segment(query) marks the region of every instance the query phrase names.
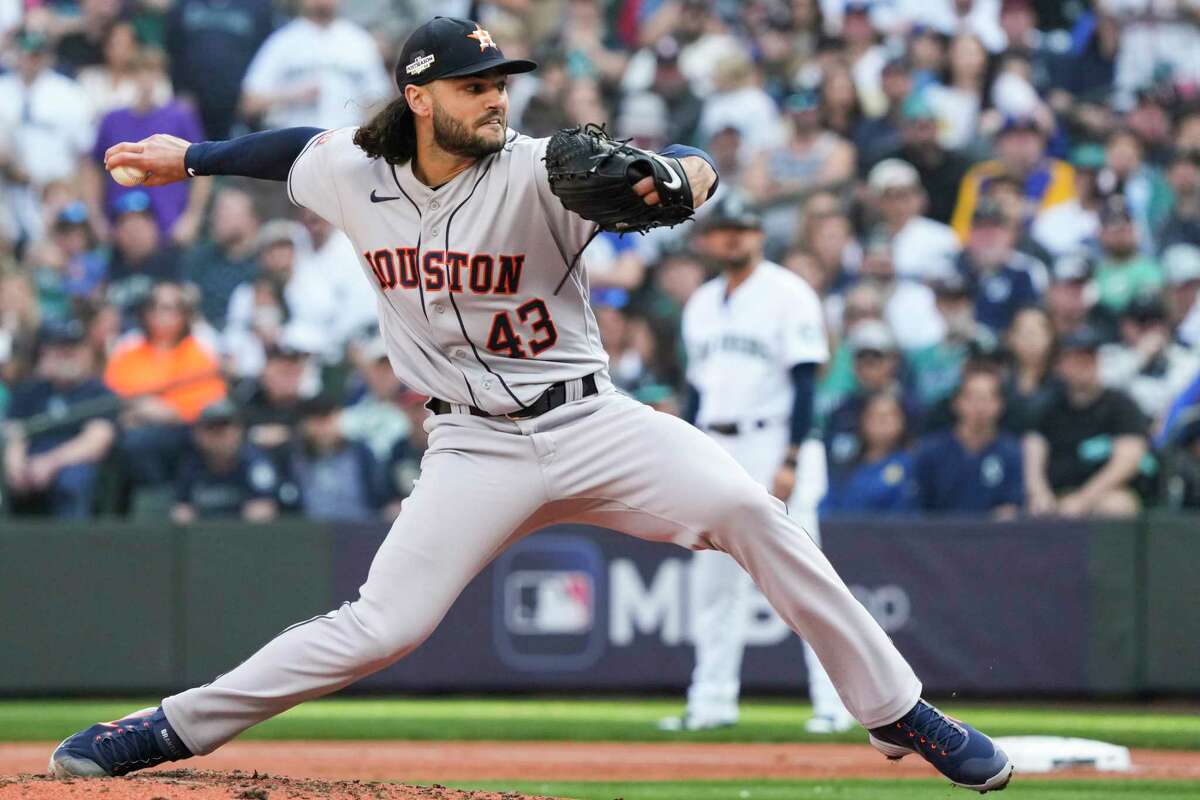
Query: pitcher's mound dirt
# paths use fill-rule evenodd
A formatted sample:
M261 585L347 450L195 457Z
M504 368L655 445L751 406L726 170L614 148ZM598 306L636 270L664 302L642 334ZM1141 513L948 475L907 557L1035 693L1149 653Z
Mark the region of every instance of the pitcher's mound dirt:
M465 792L437 786L421 787L363 781L330 781L272 776L256 772L192 770L171 770L146 773L115 779L81 779L59 780L43 775L22 774L14 777L0 777L0 798L25 798L33 800L540 800L515 793Z

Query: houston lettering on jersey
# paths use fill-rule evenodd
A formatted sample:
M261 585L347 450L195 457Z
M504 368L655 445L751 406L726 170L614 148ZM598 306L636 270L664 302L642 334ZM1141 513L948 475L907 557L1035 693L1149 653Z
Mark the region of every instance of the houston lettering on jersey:
M398 288L415 289L420 285L425 291L436 292L445 289L454 293L513 295L518 293L526 254L497 254L481 253L473 254L455 251L427 250L420 254L416 247L396 247L365 251L363 255L379 287L386 291Z

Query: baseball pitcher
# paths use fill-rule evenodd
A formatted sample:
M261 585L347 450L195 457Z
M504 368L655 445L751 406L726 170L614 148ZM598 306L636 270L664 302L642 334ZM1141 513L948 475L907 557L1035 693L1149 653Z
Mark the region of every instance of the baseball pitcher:
M213 751L248 728L304 701L329 694L402 658L425 640L472 577L508 545L548 524L571 521L601 526L653 541L727 553L748 572L787 624L814 647L850 713L871 732L870 741L890 759L918 752L953 782L982 792L1008 783L1012 764L987 736L920 700L921 683L891 641L847 589L818 548L775 499L714 441L685 422L643 406L613 390L578 256L598 229L636 230L683 221L714 189L718 176L705 153L676 145L654 154L621 145L592 126L534 140L507 129L506 75L535 69L531 61L506 59L488 31L471 21L437 17L416 30L403 46L394 74L401 94L363 127L330 130L282 129L222 142L195 143L159 136L109 149L106 167L141 171L151 186L211 173L285 181L289 197L346 232L377 295L380 324L391 364L402 382L431 397L421 478L377 554L356 600L287 629L227 673L123 719L93 726L65 740L50 757L56 775L113 775Z

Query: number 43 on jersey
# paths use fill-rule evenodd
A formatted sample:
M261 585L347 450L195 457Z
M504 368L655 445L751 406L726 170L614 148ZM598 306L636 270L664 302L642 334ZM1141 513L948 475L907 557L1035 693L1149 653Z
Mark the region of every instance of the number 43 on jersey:
M543 299L535 298L517 307L514 312L506 311L496 313L493 318L486 345L491 352L514 358L534 357L554 346L559 336ZM521 337L517 327L530 331L526 339Z

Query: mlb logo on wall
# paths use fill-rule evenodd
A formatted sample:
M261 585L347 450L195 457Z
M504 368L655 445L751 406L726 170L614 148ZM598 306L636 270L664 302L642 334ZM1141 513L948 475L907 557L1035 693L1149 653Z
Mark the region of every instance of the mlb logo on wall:
M558 570L524 570L507 575L505 592L506 626L511 633L529 635L584 634L591 630L594 622L594 585L590 574L580 571Z
M595 663L603 653L605 642L602 601L606 587L606 573L603 557L595 544L585 538L567 535L543 534L525 540L507 551L498 559L493 572L493 632L498 655L510 667L524 671L557 672L583 669Z

